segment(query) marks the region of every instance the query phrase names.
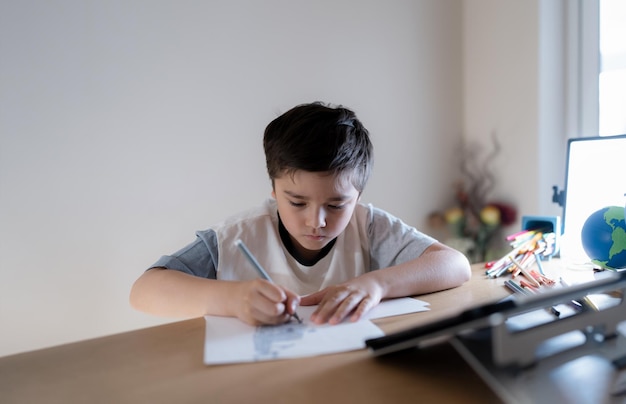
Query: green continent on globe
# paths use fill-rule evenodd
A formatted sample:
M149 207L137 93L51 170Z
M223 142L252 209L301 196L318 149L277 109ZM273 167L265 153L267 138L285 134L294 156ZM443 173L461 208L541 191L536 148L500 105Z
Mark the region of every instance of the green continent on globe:
M611 238L613 243L609 251L609 262L617 255L622 253L626 253L626 231L623 226L625 220L624 209L616 207L610 207L605 214L605 220L613 229ZM621 220L622 226L618 226Z

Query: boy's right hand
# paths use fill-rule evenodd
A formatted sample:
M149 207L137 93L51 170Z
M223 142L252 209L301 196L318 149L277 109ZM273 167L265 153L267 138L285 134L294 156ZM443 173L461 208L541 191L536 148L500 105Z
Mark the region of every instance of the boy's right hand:
M266 324L281 324L287 322L295 312L300 300L298 295L275 284L262 279L256 279L251 281L245 281L240 283L240 290L235 300L235 313L238 318L248 324L256 326Z

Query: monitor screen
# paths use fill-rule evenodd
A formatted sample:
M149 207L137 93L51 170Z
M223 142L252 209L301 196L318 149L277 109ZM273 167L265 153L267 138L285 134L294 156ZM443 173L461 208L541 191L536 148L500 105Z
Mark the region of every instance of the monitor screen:
M581 230L587 218L595 211L607 206L626 206L626 135L606 137L575 138L568 141L566 172L563 206L563 233L561 239L561 258L567 260L571 264L583 264L588 263L589 259L583 251L581 239Z

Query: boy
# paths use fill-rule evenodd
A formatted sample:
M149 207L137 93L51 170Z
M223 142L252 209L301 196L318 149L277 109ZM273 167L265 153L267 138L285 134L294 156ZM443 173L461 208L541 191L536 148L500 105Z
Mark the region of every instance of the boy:
M131 290L130 301L135 309L158 315L197 317L205 315L234 316L251 325L276 324L288 321L299 305L319 305L309 320L318 324L337 324L347 318L354 322L385 298L411 296L459 286L470 278L470 266L464 255L420 232L380 209L358 202L371 172L373 153L368 132L350 109L316 103L297 106L272 121L265 130L264 143L268 173L272 183L271 197L263 206L235 216L207 230L198 232L195 241L173 255L162 257L136 281ZM262 280L234 243L239 238L246 244L274 282Z

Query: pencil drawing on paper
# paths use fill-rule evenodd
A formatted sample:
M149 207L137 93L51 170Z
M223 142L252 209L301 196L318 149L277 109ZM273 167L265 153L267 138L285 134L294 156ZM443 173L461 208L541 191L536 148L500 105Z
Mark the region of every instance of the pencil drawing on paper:
M255 360L278 358L281 352L293 346L297 341L302 339L306 333L315 332L315 327L310 326L305 323L298 323L294 321L286 324L257 326L254 335L254 342Z

